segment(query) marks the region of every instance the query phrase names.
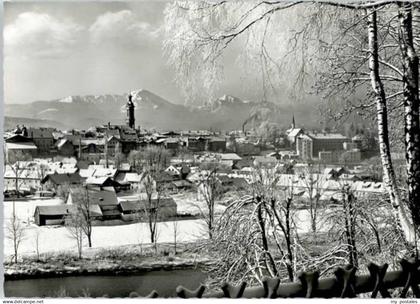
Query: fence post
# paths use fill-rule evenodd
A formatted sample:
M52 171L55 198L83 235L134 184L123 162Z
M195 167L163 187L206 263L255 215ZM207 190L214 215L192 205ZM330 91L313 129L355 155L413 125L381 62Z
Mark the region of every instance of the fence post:
M318 286L319 273L320 272L317 271L313 272L302 272L298 277L301 282L303 289L307 291L305 297L307 298L311 298L316 297L316 293Z
M200 285L196 290L190 290L182 286L178 286L176 289L177 296L181 298L202 298L202 296L204 293L206 287L204 285Z
M370 273L371 277L371 278L374 282L374 288L371 295L371 298L376 298L379 291L382 297L383 298L390 298L391 296L387 289L383 287L384 279L388 266L387 262L381 266L377 265L373 263L369 263L367 267Z
M234 286L228 283L224 283L221 288L222 288L224 295L224 297L229 298L238 298L242 297L243 294L246 286L247 284L246 282L242 282L239 286Z
M400 298L405 298L407 294L409 288L411 287L412 290L415 296L418 298L420 297L420 291L418 285L419 280L418 276L419 268L419 261L417 260L413 260L409 261L403 258L400 262L402 270L406 278L406 282L402 291L401 290Z
M280 279L278 278L274 278L264 277L262 281L264 289L264 297L266 298L270 298L272 299L277 298L277 289L280 283Z
M354 289L355 274L357 269L352 265L348 265L344 268L338 267L336 271L335 272L336 277L338 281L342 286L341 298L343 298L347 297L352 298L356 296L355 287Z

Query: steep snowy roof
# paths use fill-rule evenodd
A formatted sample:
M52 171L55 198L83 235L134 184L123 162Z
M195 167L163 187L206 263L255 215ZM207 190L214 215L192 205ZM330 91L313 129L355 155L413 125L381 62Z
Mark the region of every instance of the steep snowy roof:
M6 142L6 149L9 150L36 150L37 148L37 147L34 143L30 142L12 143Z

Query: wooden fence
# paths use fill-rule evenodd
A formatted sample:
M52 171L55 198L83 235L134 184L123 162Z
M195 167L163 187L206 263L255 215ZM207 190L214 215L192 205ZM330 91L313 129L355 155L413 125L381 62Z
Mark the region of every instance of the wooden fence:
M402 288L398 293L398 298L406 298L410 287L414 297L419 298L420 296L419 282L420 276L420 260L409 260L404 259L400 261L401 270L397 271L387 271L389 264L379 265L372 263L368 265L369 275L356 275L356 268L350 265L344 267L340 267L335 270L334 277L319 279L319 272L303 272L298 277L299 281L291 283L280 283L280 278L264 278L263 282L263 286L250 287L246 288L246 281L238 286L234 286L228 283L222 284L220 291L206 293L206 287L202 285L195 290L189 290L181 286L176 287L176 295L181 298L291 298L332 298L336 297L347 298L355 297L359 294L363 294L370 293L370 298L375 298L380 294L382 298L390 298L391 294L389 290L401 287ZM146 297L151 298L155 298L159 297L159 293L154 290ZM136 292L132 292L129 297L140 297Z

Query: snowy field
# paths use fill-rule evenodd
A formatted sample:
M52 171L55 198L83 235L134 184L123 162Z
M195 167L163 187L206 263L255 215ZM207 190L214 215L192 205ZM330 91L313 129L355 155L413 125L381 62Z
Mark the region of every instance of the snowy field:
M177 205L177 210L178 214L182 214L201 215L201 211L205 212L206 208L206 204L204 200L197 200L197 196L196 193L186 192L188 193L184 193L176 194L171 196L175 201ZM217 214L223 213L226 208L225 206L217 204L215 208L216 215Z
M25 227L25 236L20 246L20 254L35 254L36 246L35 239L38 234L39 249L41 253L68 250L76 250L76 245L75 240L71 238L67 228L60 226L38 226L34 224L33 219L34 210L37 205L52 205L61 203L59 199L53 199L49 200L36 200L15 202L15 208L17 216L23 223ZM126 245L137 245L150 243L150 234L148 228L147 223L133 223L133 224L117 226L97 226L93 227L92 239L93 247L97 248L112 247ZM177 242L192 242L207 238L206 227L203 219L197 219L195 220L185 220L177 222ZM194 200L194 196L190 195L175 195L174 198L177 203L179 213L183 213L200 214L198 206L203 209L205 202L198 202ZM158 223L158 243L174 242L174 222ZM305 210L301 210L297 212L295 219L298 229L298 233L310 232L310 219L309 212ZM4 202L4 222L6 225L13 212L13 202ZM5 255L10 255L13 251L12 241L5 237L4 244L4 249ZM223 212L226 207L219 205L216 209L217 213ZM324 225L320 225L319 231L327 230Z
M39 234L39 249L41 253L48 252L68 250L72 250L76 251L76 245L75 240L71 238L68 231L65 227L53 226L45 226L39 227L34 224L26 225L25 237L20 246L20 254L32 254L36 253L36 242L35 244L36 235ZM150 236L147 223L136 223L134 224L115 226L99 226L93 227L92 242L94 248L113 247L125 245L136 245L150 243ZM177 242L191 242L197 240L204 239L206 236L204 224L202 220L187 220L177 222ZM173 222L165 222L163 223L158 223L158 242L173 242L174 238L174 227ZM12 241L6 238L4 244L4 251L6 256L13 253ZM87 240L84 245L87 247Z
M53 205L62 203L59 199L53 199L49 200L36 200L15 202L15 208L17 217L22 221L25 228L25 236L20 246L20 254L30 254L35 253L36 244L35 239L38 234L39 251L43 253L52 251L75 250L76 245L75 240L71 238L67 228L60 226L36 226L33 221L33 216L36 206L41 205ZM145 244L150 242L150 234L148 228L147 223L134 223L134 224L115 226L97 226L93 227L92 239L93 247L97 248L104 247L112 247L124 245L131 245ZM177 242L191 242L206 238L205 222L199 219L197 220L185 220L177 222ZM174 238L174 222L158 223L158 242L162 243L167 242L173 242ZM6 225L12 216L13 208L13 202L4 202L4 225ZM10 255L13 251L12 241L5 237L4 244L4 249L5 255Z
M60 204L64 201L58 198L53 198L55 199L41 200L17 201L14 203L17 217L26 224L34 221L34 214L36 206L40 206L55 205ZM3 204L3 214L6 222L8 220L12 217L13 211L13 201L4 201Z

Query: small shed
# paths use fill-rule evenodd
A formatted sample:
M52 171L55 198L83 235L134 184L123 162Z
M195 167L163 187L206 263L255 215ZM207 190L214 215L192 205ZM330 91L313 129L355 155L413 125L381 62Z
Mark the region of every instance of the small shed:
M149 204L148 200L144 199L141 200L123 201L119 203L119 209L121 213L123 218L132 220L139 217L145 213L146 208ZM158 206L159 211L158 212L158 216L160 219L169 217L173 217L177 215L177 205L173 198L169 197L165 197L157 199L152 197L152 206Z
M52 225L64 225L65 217L71 213L74 207L75 206L63 204L61 205L37 206L34 213L34 219L35 223L39 226Z
M82 184L83 180L83 178L77 172L75 173L55 173L46 175L42 180L41 183L42 184L51 189L61 186L66 185L73 185Z

